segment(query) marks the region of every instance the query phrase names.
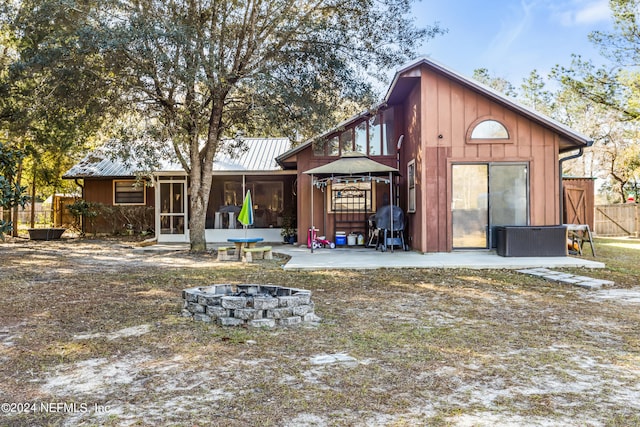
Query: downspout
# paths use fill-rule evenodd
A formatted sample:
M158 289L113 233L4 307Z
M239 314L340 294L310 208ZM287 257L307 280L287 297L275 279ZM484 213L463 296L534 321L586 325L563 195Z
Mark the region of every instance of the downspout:
M564 198L563 191L563 164L565 161L574 159L582 156L584 151L584 147L579 147L578 153L559 159L559 205L560 209L559 216L560 224L564 223L563 222L564 204L563 200Z
M313 213L314 207L314 176L315 175L311 174L311 217L310 238L309 240L311 240L313 236L314 230L315 232L314 221L314 211ZM311 253L314 253L314 248L313 241L310 241L311 251Z

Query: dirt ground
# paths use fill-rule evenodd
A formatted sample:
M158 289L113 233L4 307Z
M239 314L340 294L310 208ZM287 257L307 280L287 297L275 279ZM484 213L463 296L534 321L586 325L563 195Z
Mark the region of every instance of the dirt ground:
M136 243L113 240L64 240L53 242L35 242L17 239L0 245L0 425L6 426L259 426L640 426L640 242L597 241L598 260L607 263L607 269L579 273L615 281L614 287L591 290L551 282L510 271L387 269L372 271L285 272L281 267L286 259L280 256L250 265L217 261L213 254L192 255L186 251L160 253L132 251ZM320 324L276 329L225 328L180 317L182 289L218 283L254 283L293 286L311 290Z

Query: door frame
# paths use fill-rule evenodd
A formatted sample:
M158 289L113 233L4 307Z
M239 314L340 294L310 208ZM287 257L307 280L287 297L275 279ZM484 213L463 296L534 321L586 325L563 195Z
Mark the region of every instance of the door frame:
M491 224L491 212L492 208L491 199L491 168L494 166L499 166L522 165L526 167L526 224L522 225L529 225L531 218L531 181L530 177L531 173L531 164L529 160L491 161L492 160L482 161L467 161L460 160L456 161L450 161L448 165L448 203L449 209L448 213L449 223L449 247L453 250L490 250L495 247L494 235L493 230L496 225ZM453 244L454 231L453 208L453 165L487 165L487 207L486 242L485 247L455 247Z
M189 242L189 231L188 226L189 222L188 211L188 177L185 175L167 174L169 175L154 175L154 185L156 186L155 197L155 213L156 237L158 242L165 242L172 243L181 242ZM183 233L175 234L161 234L161 217L168 215L161 212L161 184L165 183L182 184L183 204L181 213L169 213L169 216L174 217L182 216L184 222Z

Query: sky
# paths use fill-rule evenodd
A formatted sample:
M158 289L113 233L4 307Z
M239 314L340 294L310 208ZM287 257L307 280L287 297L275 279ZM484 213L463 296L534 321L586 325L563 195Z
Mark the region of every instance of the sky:
M591 59L597 64L606 64L606 60L600 55L597 48L588 39L588 34L594 30L611 31L613 27L607 0L424 0L416 2L413 8L418 26L430 25L437 22L449 31L425 43L421 49L421 56L428 56L465 76L472 76L474 69L486 68L492 77L505 78L518 88L534 68L544 78L555 65L571 65L571 54L580 54L585 59Z

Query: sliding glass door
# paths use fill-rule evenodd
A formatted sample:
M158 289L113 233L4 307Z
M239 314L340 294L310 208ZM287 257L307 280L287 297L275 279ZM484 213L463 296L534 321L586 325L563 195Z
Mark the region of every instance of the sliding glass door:
M526 163L483 163L479 164L453 164L452 169L452 206L453 248L486 248L495 247L495 237L493 231L496 226L507 225L527 225L529 208L528 203L528 167Z

